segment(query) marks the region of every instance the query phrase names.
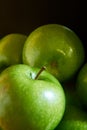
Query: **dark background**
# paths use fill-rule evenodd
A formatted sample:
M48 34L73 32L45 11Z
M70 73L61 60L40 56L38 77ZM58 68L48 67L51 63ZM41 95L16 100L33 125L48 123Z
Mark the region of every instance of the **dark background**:
M78 35L82 41L84 46L86 47L86 43L87 41L86 36L87 32L86 13L86 3L82 2L84 1L76 0L38 0L0 0L0 37L1 37L9 33L15 33L13 32L20 33L28 34L32 31L37 27L44 24L52 23L56 23L65 25L68 27L69 27L75 31Z

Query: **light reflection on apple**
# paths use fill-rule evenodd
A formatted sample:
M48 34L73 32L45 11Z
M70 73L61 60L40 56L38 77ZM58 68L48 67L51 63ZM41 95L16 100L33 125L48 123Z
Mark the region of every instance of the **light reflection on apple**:
M54 96L53 92L49 91L45 91L44 95L47 99L52 101L53 100Z

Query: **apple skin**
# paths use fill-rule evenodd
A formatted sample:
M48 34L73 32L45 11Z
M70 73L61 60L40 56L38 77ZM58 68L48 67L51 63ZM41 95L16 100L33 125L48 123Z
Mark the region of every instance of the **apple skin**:
M5 68L11 65L15 64L22 63L22 51L25 41L27 37L25 34L13 33L9 34L7 34L7 35L1 38L0 43L0 71L4 70Z
M5 130L51 130L55 128L58 125L62 118L64 114L65 108L65 94L63 89L61 85L57 79L52 75L49 73L45 71L44 71L39 75L38 79L35 79L36 76L39 70L40 69L28 67L30 66L27 65L22 64L18 65L14 65L9 67L2 72L0 76L0 126Z
M76 88L77 94L78 94L81 101L81 104L86 107L87 107L87 63L85 63L80 70L77 76L76 84Z
M73 77L78 70L80 68L84 61L85 54L83 46L81 41L77 35L70 29L62 25L54 24L49 24L47 25L43 25L37 28L33 31L29 35L24 45L23 52L23 63L26 64L27 64L33 67L37 67L46 66L47 70L52 74L61 82L67 81L68 80Z

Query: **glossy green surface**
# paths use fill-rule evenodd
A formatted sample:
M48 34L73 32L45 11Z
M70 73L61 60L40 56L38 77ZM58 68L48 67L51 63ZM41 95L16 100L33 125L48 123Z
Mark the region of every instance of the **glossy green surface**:
M38 79L35 80L36 74L38 73L39 69L31 68L29 66L21 64L22 65L16 65L12 67L7 68L0 76L0 124L4 129L5 130L49 130L54 129L61 120L63 116L65 109L65 95L63 89L61 85L55 77L54 77L45 71L44 71L39 75Z
M77 35L71 30L68 28L61 25L55 24L47 24L49 25L44 25L40 27L39 27L32 32L27 39L24 46L23 53L23 62L31 66L39 67L46 66L47 70L51 73L61 81L65 81L72 77L77 71L82 64L84 60L84 49L81 41Z
M23 46L27 37L27 36L23 34L19 34L14 33L10 34L9 34L3 37L0 41L0 70L1 70L7 67L8 66L19 63L22 63L22 52Z

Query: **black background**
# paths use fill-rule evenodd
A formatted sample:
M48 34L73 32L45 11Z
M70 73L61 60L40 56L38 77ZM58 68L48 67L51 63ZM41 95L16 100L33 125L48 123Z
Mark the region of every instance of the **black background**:
M38 0L0 0L0 37L1 37L9 33L15 33L13 32L20 33L28 34L32 31L39 26L44 24L53 23L63 24L64 25L71 28L72 29L76 32L82 41L86 49L86 44L87 40L86 37L87 32L86 13L86 3L82 2L84 1L76 0Z

